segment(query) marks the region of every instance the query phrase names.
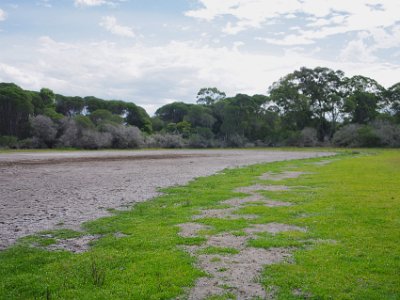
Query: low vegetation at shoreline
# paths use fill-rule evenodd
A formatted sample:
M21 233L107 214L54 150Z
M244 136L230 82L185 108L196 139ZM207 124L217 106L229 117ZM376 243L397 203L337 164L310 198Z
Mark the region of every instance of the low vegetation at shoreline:
M84 97L59 95L47 88L42 88L39 92L24 90L13 83L0 83L0 147L17 148L47 148L72 147L82 149L101 149L108 148L129 149L145 147L178 148L271 147L281 146L318 147L334 146L339 147L400 147L400 82L386 89L374 79L359 75L348 77L342 71L321 67L312 69L304 67L281 78L269 87L265 95L258 94L254 95L240 94L230 97L215 87L201 88L193 100L196 104L177 101L164 105L156 110L151 118L143 108L132 103L118 100L105 100L91 96Z

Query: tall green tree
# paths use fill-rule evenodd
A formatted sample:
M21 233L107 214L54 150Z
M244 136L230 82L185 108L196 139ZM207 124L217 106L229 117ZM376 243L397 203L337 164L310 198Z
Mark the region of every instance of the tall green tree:
M210 107L208 107L201 105L194 105L192 106L191 106L189 111L185 117L184 116L184 120L190 123L194 127L208 128L212 128L216 120L215 119L212 114L212 111Z
M143 108L134 104L135 103L126 103L125 110L125 120L127 124L135 126L142 130L144 132L148 133L152 133L153 131L151 118Z
M55 95L53 91L51 89L47 88L42 88L39 93L42 99L45 106L48 107L54 104L55 100Z
M181 102L172 102L174 103L167 104L159 108L155 113L156 116L166 123L178 123L183 121L185 116L188 114L191 108L192 104L188 104Z
M400 82L395 84L388 89L388 93L389 103L390 114L394 116L397 123L400 123Z
M85 103L83 98L77 96L73 97L71 97L60 95L56 95L56 111L66 116L71 117L81 114L85 106Z
M226 98L226 94L215 87L209 87L207 88L201 88L197 94L196 98L197 100L197 104L201 104L204 105L209 106L221 100Z
M280 115L282 119L282 124L284 129L289 130L299 131L307 127L312 126L313 111L312 110L310 98L300 93L293 74L288 74L272 85L269 90L270 99L276 104L276 110Z
M28 137L30 133L29 117L33 112L32 97L30 93L25 91L15 84L9 83L0 83L0 135L16 136L20 138Z
M347 117L351 123L366 124L376 119L379 114L379 110L385 106L385 89L376 81L370 78L358 75L352 77L346 81L347 97L343 106L343 111L349 115Z
M327 137L331 137L336 129L336 125L340 115L340 108L344 99L344 95L342 92L342 87L344 83L344 73L339 70L335 71L328 68L321 67L317 67L313 69L303 67L289 74L274 84L270 90L270 94L279 107L283 109L285 113L290 112L291 116L297 119L296 123L304 128L313 122L317 130L319 140L322 141ZM296 113L300 116L295 117Z
M218 102L214 105L214 113L217 120L216 127L214 127L219 134L223 136L225 140L229 140L232 137L240 136L246 139L253 140L259 139L263 135L262 133L263 123L265 115L265 110L264 105L268 99L267 97L263 97L259 95L254 96L250 96L243 94L237 94L235 97L223 99Z

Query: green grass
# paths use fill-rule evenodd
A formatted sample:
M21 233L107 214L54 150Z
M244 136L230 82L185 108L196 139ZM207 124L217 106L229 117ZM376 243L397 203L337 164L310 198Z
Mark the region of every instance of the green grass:
M317 174L305 176L286 183L296 185L313 187L311 193L279 193L275 199L289 199L300 204L280 211L277 217L279 222L294 224L308 228L308 239L312 241L327 240L328 242L318 242L311 248L295 252L295 264L284 264L269 266L265 272L265 284L278 286L280 299L298 299L291 293L297 288L310 294L312 299L400 299L400 155L399 151L386 151L378 154L344 159L323 167ZM286 242L280 238L271 240L272 245ZM289 244L290 238L286 239Z
M263 192L272 199L291 202L296 205L285 207L267 207L259 205L243 207L238 213L260 215L256 220L227 220L211 219L198 220L213 228L204 232L211 235L228 230L237 235L243 235L243 229L255 223L278 222L306 227L308 232L288 232L274 235L260 234L257 239L250 242L252 246L265 248L278 247L292 247L294 251L294 261L266 267L262 280L267 287L275 287L279 299L304 299L305 295L313 299L400 299L400 151L373 151L376 153L364 153L360 155L342 154L331 164L324 166L313 165L314 159L281 162L227 170L220 174L195 180L186 185L165 189L162 197L136 205L131 211L115 212L114 216L100 219L85 224L85 234L98 234L102 236L87 253L75 254L64 251L49 252L39 248L31 247L32 243L44 246L54 243L59 239L77 237L83 233L64 230L48 232L25 238L15 246L0 252L0 299L172 299L184 293L203 272L195 268L195 259L181 249L180 245L201 245L205 237L183 238L178 235L178 224L187 222L202 209L220 207L220 201L239 196L232 191L237 187L261 183L258 176L265 172L280 172L286 170L299 170L312 173L293 179L269 183L290 185L298 188L283 192ZM229 254L232 249L210 247L205 249L209 253ZM301 290L303 295L294 296L293 290ZM124 237L117 237L114 233L123 233ZM232 297L228 294L215 300Z
M209 247L200 250L196 253L201 254L209 254L207 255L216 254L223 254L221 255L228 254L238 254L240 251L234 248L215 247Z

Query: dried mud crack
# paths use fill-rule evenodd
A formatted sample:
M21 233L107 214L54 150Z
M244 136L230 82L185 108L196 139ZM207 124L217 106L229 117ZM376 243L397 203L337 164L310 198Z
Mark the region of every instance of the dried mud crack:
M17 239L44 231L59 229L71 229L80 232L82 223L111 215L111 210L126 210L136 203L148 200L160 195L159 189L179 185L184 185L198 177L209 176L227 168L241 167L253 164L287 160L329 156L335 153L322 152L297 152L249 150L147 150L133 151L70 151L22 152L0 153L0 251L14 244Z
M276 223L258 224L253 224L243 230L241 234L229 232L222 232L212 235L201 235L205 232L212 231L212 227L196 222L206 218L218 218L231 220L242 218L250 220L256 219L258 215L245 215L237 214L236 211L246 205L264 205L272 207L293 205L288 202L272 201L257 193L257 191L276 191L289 190L287 186L258 184L251 186L238 188L234 191L248 194L248 197L228 199L219 203L230 207L219 209L205 209L193 217L193 221L179 225L181 237L192 237L205 236L205 242L197 246L184 246L185 251L196 258L198 267L208 275L197 280L194 287L189 292L188 299L193 300L205 299L215 296L233 296L237 299L272 299L273 295L268 293L260 281L261 274L265 266L281 262L290 258L293 249L287 248L272 248L266 249L252 247L248 245L249 240L257 239L259 234L268 233L273 235L285 231L306 231L306 228L285 224ZM267 173L262 175L260 179L276 181L289 178L295 178L305 173L299 172L286 172L279 174Z

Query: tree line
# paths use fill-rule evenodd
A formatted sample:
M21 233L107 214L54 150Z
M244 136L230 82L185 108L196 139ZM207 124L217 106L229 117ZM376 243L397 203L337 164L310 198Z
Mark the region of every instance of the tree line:
M184 147L235 147L258 146L327 146L364 147L373 146L400 147L400 82L386 89L375 80L361 75L346 77L343 71L320 67L312 69L304 67L281 78L270 86L265 95L254 95L238 94L233 97L226 97L225 93L214 87L200 89L196 97L196 104L180 102L174 102L160 107L151 118L143 108L132 103L116 100L105 100L94 97L69 97L57 94L45 87L38 92L24 90L12 83L0 83L0 146L34 148L68 147L87 148Z

